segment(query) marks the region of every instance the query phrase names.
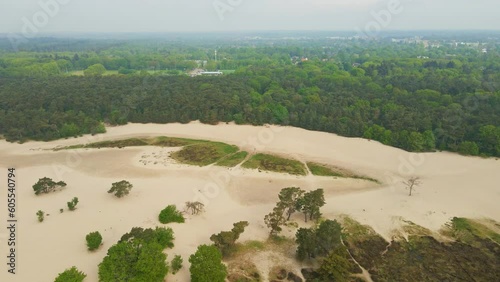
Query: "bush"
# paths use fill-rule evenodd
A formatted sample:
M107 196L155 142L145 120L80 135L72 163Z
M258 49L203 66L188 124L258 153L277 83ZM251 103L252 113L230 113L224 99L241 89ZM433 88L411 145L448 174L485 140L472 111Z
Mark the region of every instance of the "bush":
M182 257L179 255L175 255L171 262L172 274L176 274L182 267L183 261Z
M97 249L101 246L102 242L102 238L101 234L97 231L96 232L92 232L86 235L86 239L88 250L93 251Z
M63 272L59 274L56 278L54 282L79 282L83 281L86 277L87 275L84 273L80 271L74 266L69 269L67 269Z
M169 205L159 213L159 221L164 224L167 224L173 222L182 223L186 222L181 212L177 211L175 205Z
M44 220L44 215L45 213L41 210L40 210L35 214L38 216L38 220L39 222L43 222Z
M108 193L114 193L115 196L119 198L128 195L133 186L130 182L123 180L119 182L112 183L112 187L108 191Z
M74 211L76 208L76 206L78 203L79 202L77 197L75 197L69 202L67 202L67 205L70 211Z

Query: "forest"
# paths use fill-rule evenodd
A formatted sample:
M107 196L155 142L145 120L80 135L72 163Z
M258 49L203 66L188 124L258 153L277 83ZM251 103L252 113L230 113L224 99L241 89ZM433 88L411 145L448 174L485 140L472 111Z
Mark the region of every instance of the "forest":
M278 124L334 133L349 137L362 137L414 152L445 150L467 155L500 156L500 71L499 42L485 37L480 45L459 43L452 39L437 39L421 40L414 43L396 43L390 40L329 39L320 36L307 40L298 40L264 38L260 40L217 38L202 40L170 39L126 40L80 39L33 39L16 52L8 48L8 40L0 39L0 133L7 141L48 140L105 132L105 125L120 125L128 123L161 123L199 121L210 124L233 121L239 124ZM197 68L208 70L224 70L224 76L189 76L190 71ZM218 53L217 61L214 55L215 48Z

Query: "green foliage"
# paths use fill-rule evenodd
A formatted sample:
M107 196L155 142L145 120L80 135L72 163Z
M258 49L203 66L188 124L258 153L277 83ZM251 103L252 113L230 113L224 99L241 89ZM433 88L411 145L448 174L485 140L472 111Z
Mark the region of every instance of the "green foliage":
M276 156L264 154L256 154L243 164L242 167L247 168L254 169L258 169L282 173L287 173L295 175L306 175L306 170L304 166L301 162Z
M316 163L308 162L307 165L309 168L312 174L318 176L328 176L341 177L344 176L340 173L328 167L328 166Z
M198 247L196 252L190 256L189 261L191 265L190 267L191 279L192 282L224 282L227 275L227 270L226 266L222 262L222 255L220 251L217 247L213 246L202 245Z
M338 248L333 251L327 256L321 260L321 264L318 272L323 282L324 281L346 282L350 281L350 270L353 266L353 263L349 261L349 256L345 248Z
M302 197L305 192L306 191L304 191L297 187L290 187L286 188L283 188L280 192L278 196L280 201L279 201L277 205L281 206L285 209L287 216L287 220L289 220L291 215L296 211L299 201Z
M236 153L217 162L216 165L221 166L229 167L233 167L239 164L244 161L247 156L248 156L248 152L244 151L241 151Z
M185 221L184 217L181 212L177 210L175 205L170 205L161 211L158 218L161 223L166 224L174 222L179 223L184 223Z
M86 240L87 246L89 251L93 251L98 249L101 246L102 242L102 238L101 234L97 231L93 232L92 232L86 235Z
M341 242L342 231L341 226L337 221L325 220L315 229L300 228L296 234L296 243L298 244L297 251L297 257L301 260L312 258L327 256L332 251L342 247Z
M479 154L479 149L478 145L474 142L469 141L465 141L460 143L457 150L460 154L465 155L470 155L475 156Z
M44 211L40 210L36 213L36 214L39 222L43 222L44 220L44 215L45 215Z
M101 76L106 72L106 68L101 64L95 64L90 66L84 71L84 75L87 76Z
M171 262L172 274L176 274L183 266L183 260L181 256L179 255L175 255Z
M163 249L168 248L173 248L174 246L173 242L175 238L174 237L173 231L171 228L157 227L154 229L149 228L145 229L138 227L133 227L131 231L123 235L119 241L120 242L124 242L141 241L147 243L154 243L160 245Z
M75 266L74 266L70 268L61 273L55 278L54 282L81 282L85 279L87 275L83 272L78 270Z
M270 232L271 235L275 235L282 231L282 227L286 222L286 217L284 216L285 208L285 207L281 205L277 205L273 210L272 212L265 216L264 221L265 223L271 231Z
M108 193L114 193L115 196L119 198L128 195L133 186L130 182L123 180L119 182L112 183L112 187L108 191Z
M79 201L77 197L75 197L69 202L67 202L68 209L71 211L74 211L76 209L76 205L77 205Z
M189 164L194 165L205 166L216 162L220 160L224 157L234 153L238 151L238 147L222 143L212 142L205 142L184 147L183 149L172 154L171 157L180 162Z
M320 208L325 205L324 193L324 189L317 189L312 191L304 193L304 196L298 199L296 209L301 210L304 214L306 223L308 219L312 220L319 219L321 216Z
M166 263L167 256L163 253L163 249L158 243L146 243L134 240L132 241L120 242L113 246L108 250L107 255L99 265L99 281L143 281L160 282L164 281L165 276L168 272L168 267Z
M33 185L33 189L35 193L35 195L38 195L44 193L49 193L54 191L58 188L62 188L66 186L67 185L64 181L55 182L50 178L45 177L40 179L39 179L37 183Z
M232 251L234 247L236 242L249 224L247 221L239 221L241 222L234 223L231 231L224 231L217 234L213 234L210 239L214 244L221 252L223 256L227 255Z

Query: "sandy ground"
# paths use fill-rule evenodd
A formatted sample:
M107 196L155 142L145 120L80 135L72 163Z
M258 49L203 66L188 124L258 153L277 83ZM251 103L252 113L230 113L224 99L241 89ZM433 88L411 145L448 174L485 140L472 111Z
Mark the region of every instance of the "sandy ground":
M181 209L186 201L203 201L206 205L206 212L199 216L189 216L185 224L171 224L176 236L175 247L167 252L170 260L174 254L182 254L186 267L175 276L168 276L167 281L189 281L188 258L199 244L208 243L210 235L231 228L234 222L246 220L251 223L240 240L266 239L268 231L263 222L264 215L271 211L281 187L297 186L308 189L325 188L328 203L323 209L324 216L332 218L344 213L373 228L388 239L400 223L401 217L436 231L453 216L478 218L485 217L500 221L500 160L465 157L449 153L412 154L371 141L288 127L263 126L259 127L224 124L213 126L194 122L189 124L146 125L130 124L126 126L109 128L107 134L47 142L29 142L21 145L0 141L1 223L7 225L6 190L7 167L17 168L17 275L8 275L5 262L0 273L0 281L53 281L59 272L74 265L89 275L85 281L97 281L97 269L108 248L134 226L151 227L158 226L157 215L166 205L175 204ZM251 152L273 152L306 161L314 161L343 167L380 180L384 183L379 186L367 181L307 176L303 177L254 171L238 167L230 169L211 166L201 168L177 164L167 157L172 148L147 147L118 149L85 149L53 152L49 148L121 138L160 135L221 141L239 146ZM69 184L64 190L47 195L35 196L31 187L38 179L46 176ZM118 199L106 193L112 183L125 179L135 185L129 197ZM91 253L86 250L85 235L93 231L100 231L104 238L104 245L96 252ZM410 198L401 182L410 176L420 176L423 183ZM0 232L0 254L6 259L8 234L4 226ZM67 211L66 203L74 197L78 197L80 201L76 212ZM40 209L47 213L44 223L37 222L36 213Z

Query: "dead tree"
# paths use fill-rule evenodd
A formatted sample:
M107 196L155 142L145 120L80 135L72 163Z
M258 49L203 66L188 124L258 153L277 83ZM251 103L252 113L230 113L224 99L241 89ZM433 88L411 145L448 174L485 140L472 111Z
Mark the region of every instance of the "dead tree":
M409 196L411 196L414 189L422 183L420 180L420 177L412 177L405 181L403 181L403 184L405 184L407 190L408 189L409 191Z

